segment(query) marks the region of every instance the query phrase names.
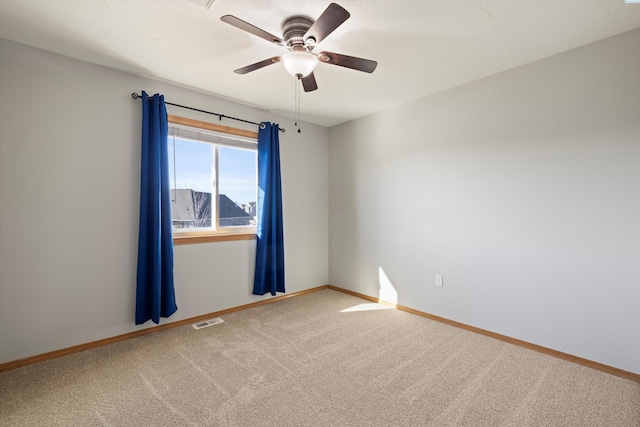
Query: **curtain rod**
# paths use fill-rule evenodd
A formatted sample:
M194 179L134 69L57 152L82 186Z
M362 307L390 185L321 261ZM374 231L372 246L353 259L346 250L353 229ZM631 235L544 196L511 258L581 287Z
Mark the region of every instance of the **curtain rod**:
M219 120L225 118L242 122L256 125L263 128L262 124L242 119L221 114L203 110L190 107L165 101L165 104L170 105L181 108L187 109L212 115L218 116ZM143 97L134 92L130 95L134 99L140 99ZM278 128L283 133L287 131L283 128ZM151 97L148 98L151 99Z

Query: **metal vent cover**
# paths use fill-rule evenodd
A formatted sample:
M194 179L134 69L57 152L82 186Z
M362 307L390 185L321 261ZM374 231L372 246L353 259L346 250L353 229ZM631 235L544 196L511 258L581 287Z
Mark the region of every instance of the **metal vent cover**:
M207 327L222 323L224 323L224 320L220 318L215 318L207 320L206 320L192 325L194 329L199 330L197 329L202 329Z
M195 3L196 3L205 8L208 9L210 8L214 1L215 0L191 0Z

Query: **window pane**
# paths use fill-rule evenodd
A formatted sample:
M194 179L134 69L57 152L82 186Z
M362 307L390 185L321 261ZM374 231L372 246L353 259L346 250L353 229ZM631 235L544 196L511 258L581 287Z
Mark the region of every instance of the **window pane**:
M220 146L218 162L219 172L219 227L247 226L256 224L256 209L257 169L257 151L225 146Z
M214 151L214 146L211 144L176 138L174 152L174 138L169 137L169 161L172 204L172 216L173 228L177 229L190 228L209 228L213 227L212 218L213 208L212 204L213 184L214 180L212 164Z

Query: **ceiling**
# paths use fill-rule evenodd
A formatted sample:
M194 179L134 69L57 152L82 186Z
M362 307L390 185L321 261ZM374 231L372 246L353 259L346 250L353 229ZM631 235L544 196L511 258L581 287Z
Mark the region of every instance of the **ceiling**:
M319 90L301 95L302 120L320 125L330 126L380 111L611 36L640 27L640 4L627 4L622 0L489 0L427 0L423 1L359 0L335 0L352 14L349 19L318 45L314 52L323 50L376 60L379 67L371 74L320 63L315 72ZM329 4L329 0L215 0L208 10L202 3L206 0L0 0L0 37L86 61L144 76L180 84L200 91L225 97L291 117L294 110L294 79L278 63L241 76L232 70L287 52L282 48L220 21L221 16L230 14L278 36L282 35L281 24L289 16L302 15L316 19Z

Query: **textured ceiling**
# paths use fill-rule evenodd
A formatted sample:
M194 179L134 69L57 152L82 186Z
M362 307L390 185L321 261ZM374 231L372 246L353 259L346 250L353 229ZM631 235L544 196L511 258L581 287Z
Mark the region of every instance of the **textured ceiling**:
M449 1L337 0L352 16L316 48L379 61L373 75L320 63L315 72L319 90L301 95L302 119L326 127L379 111L614 35L640 27L640 4L625 4L623 0L539 0ZM143 76L156 78L236 100L289 116L294 109L294 81L278 63L245 75L233 74L234 69L286 52L286 50L220 21L220 15L232 14L275 35L282 36L281 23L291 15L304 15L316 19L331 2L322 0L215 0L209 10L202 6L202 0L0 0L0 37Z

